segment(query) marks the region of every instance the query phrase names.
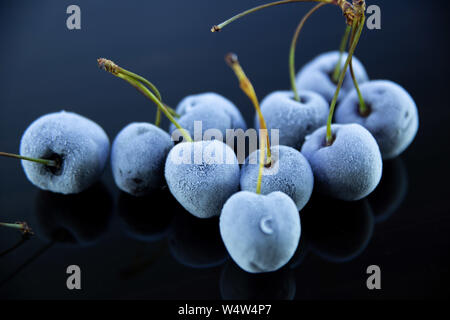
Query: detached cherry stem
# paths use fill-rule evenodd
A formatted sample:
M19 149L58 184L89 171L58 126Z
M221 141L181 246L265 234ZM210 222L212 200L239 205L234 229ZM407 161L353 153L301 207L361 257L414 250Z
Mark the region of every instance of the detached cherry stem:
M44 159L38 158L33 158L11 153L0 152L0 156L5 157L13 158L17 159L24 160L41 164L48 166L54 167L58 168L60 165L57 161L53 160Z
M289 58L289 68L291 85L292 91L293 89L294 98L297 102L301 102L301 100L297 88L295 78L295 53L298 39L306 21L310 18L311 15L323 6L329 3L319 3L314 7L303 17L295 31L291 44Z
M0 222L0 226L5 227L16 229L21 231L23 236L29 236L34 234L32 230L28 225L26 222L7 223Z
M161 101L159 91L152 84L150 87L153 92L152 92L141 82L144 82L147 86L150 82L146 80L142 77L128 71L122 72L125 70L114 63L113 61L102 58L97 60L100 68L112 74L117 77L122 79L126 81L134 87L155 104L158 108L175 126L180 132L184 138L188 142L193 142L193 141L189 133L183 128L179 124L175 119L173 114L177 115L173 110L169 112L169 108ZM140 82L140 79L144 79L145 81ZM158 121L158 113L157 116L157 123L160 119Z
M265 133L266 147L267 153L267 161L265 164L268 168L271 164L271 157L270 144L267 126L264 118L260 108L259 102L252 84L246 75L239 63L237 55L233 53L226 54L225 60L232 69L236 75L239 81L240 87L245 94L249 97L258 115L260 126L261 131Z
M331 103L329 115L327 123L326 144L327 146L331 146L334 140L331 128L332 120L334 113L335 108L340 91L349 65L351 61L353 55L355 51L364 27L365 19L364 12L359 20L355 19L352 28L357 30L353 41L347 58L343 69L340 75L335 94Z

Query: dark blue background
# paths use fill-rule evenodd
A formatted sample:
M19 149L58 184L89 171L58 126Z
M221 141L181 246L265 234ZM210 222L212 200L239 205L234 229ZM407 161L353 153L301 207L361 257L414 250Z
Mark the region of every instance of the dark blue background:
M122 127L133 121L154 121L155 107L124 82L96 68L97 57L108 57L128 69L144 75L157 85L167 103L174 106L186 95L208 91L221 93L236 103L251 126L253 117L253 108L238 88L236 79L222 59L229 50L237 53L260 98L275 90L288 88L288 50L294 28L312 4L293 4L257 13L228 27L218 34L211 34L210 27L240 11L265 2L257 0L223 1L199 0L192 1L32 0L1 0L0 8L0 151L17 152L22 133L33 120L46 113L63 109L75 111L99 123L112 139ZM268 280L254 279L270 287L294 286L296 299L350 298L449 298L450 212L448 202L448 145L450 113L448 90L449 65L448 56L448 1L399 1L377 0L367 4L378 4L382 10L382 30L365 31L356 54L364 63L371 79L390 79L404 86L416 100L420 115L420 131L414 143L396 163L407 171L407 180L399 177L408 188L403 202L389 219L376 225L367 247L358 257L347 263L329 262L310 252L296 269L285 270ZM40 235L0 258L0 298L145 298L212 299L224 297L223 286L219 286L221 274L228 284L244 290L249 276L234 271L225 278L224 266L202 269L190 268L179 263L171 256L166 238L152 243L133 240L124 232L124 222L117 217L118 193L108 168L103 180L111 194L112 216L99 243L86 247L54 245L23 267L24 263L47 244ZM38 220L39 205L45 197L26 180L19 162L0 158L0 221L28 220L32 225ZM329 5L318 12L306 25L297 53L298 68L318 54L338 47L344 28L344 21L338 9ZM72 263L80 265L83 272L83 291L74 293L65 288L65 268ZM365 288L366 268L372 264L381 265L383 290L371 293ZM80 5L82 13L82 31L69 31L66 27L66 7L71 4ZM0 233L0 251L14 245L20 239L15 231L2 229ZM166 203L155 201L139 207L142 212L151 215L167 215ZM305 232L315 238L322 236L321 221L313 221ZM129 277L125 270L131 265L145 266ZM336 215L345 215L347 210L331 207ZM324 229L333 228L324 216ZM228 259L227 268L234 267Z

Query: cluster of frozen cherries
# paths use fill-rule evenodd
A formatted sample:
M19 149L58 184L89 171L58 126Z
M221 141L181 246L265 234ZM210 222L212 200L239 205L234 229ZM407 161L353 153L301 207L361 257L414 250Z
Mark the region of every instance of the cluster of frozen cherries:
M157 124L142 122L131 123L120 131L110 147L108 136L98 124L77 114L65 111L44 115L32 123L23 134L20 147L20 155L0 154L21 159L26 176L37 188L63 194L76 194L87 189L100 179L109 158L115 183L120 190L137 197L145 196L167 186L174 197L188 212L199 218L220 217L220 235L231 257L243 269L251 273L270 272L280 269L292 258L299 244L301 229L299 213L308 202L314 190L327 196L344 201L355 201L366 197L375 190L382 176L383 159L390 159L398 156L411 144L418 130L418 112L414 101L405 89L393 82L382 80L370 81L363 64L352 55L365 22L359 20L347 29L351 37L348 55L344 50L322 54L303 67L295 77L292 91L277 91L270 94L259 104L251 84L241 67L235 55L228 55L227 60L239 79L242 90L249 96L256 109L255 128L260 129L259 149L252 152L240 165L234 149L218 139L205 139L205 133L210 129L220 130L225 138L228 129L248 129L238 108L226 98L216 93L206 93L185 97L174 110L167 106L155 86L147 80L105 59L98 59L100 67L129 83L158 106ZM159 127L161 112L171 120L170 134ZM201 122L203 131L200 140L193 139L195 121ZM272 130L278 130L279 144L270 146ZM142 215L155 214L142 208Z

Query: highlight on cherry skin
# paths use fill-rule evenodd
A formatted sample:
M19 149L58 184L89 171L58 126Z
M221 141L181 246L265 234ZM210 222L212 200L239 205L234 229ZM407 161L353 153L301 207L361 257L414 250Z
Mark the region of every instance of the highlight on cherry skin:
M261 194L266 195L276 191L281 191L290 197L295 203L299 211L307 204L313 191L314 181L313 173L309 164L305 157L298 151L291 147L281 146L271 146L271 166L264 168L263 177L261 184ZM259 167L260 149L252 153L247 159L241 170L240 184L243 191L254 191L257 186Z
M352 124L340 125L336 124L331 126L331 131L333 135L333 143L329 146L326 145L326 127L322 127L306 138L306 141L302 148L301 152L308 160L311 166L314 176L314 180L316 188L319 192L337 199L347 201L354 201L359 200L369 195L377 186L380 181L382 174L382 159L380 151L375 139L365 128L358 124Z
M240 170L237 158L233 150L223 142L216 140L208 141L185 142L177 144L169 153L166 160L165 169L165 176L167 184L172 194L185 209L192 214L200 218L208 218L220 215L221 210L226 200L233 194L239 191L239 186Z
M47 114L37 119L27 128L22 137L20 147L20 155L0 153L2 155L22 159L22 165L27 178L32 184L41 189L63 194L75 194L87 189L100 179L106 165L110 149L109 138L101 127L93 121L75 113L62 111L60 112Z
M135 196L142 196L147 195L161 187L165 184L164 175L164 166L167 155L174 144L168 133L150 123L131 123L121 130L113 142L111 152L111 164L113 176L116 184L121 190Z
M207 92L205 93L197 94L188 96L181 100L181 101L176 108L176 112L181 116L178 120L181 126L187 130L194 138L194 140L198 140L194 134L194 121L201 121L202 125L202 136L207 129L217 129L221 131L224 138L226 135L226 129L241 129L245 131L247 128L244 118L239 110L231 101L216 93L212 92ZM170 134L177 129L172 123L169 130Z
M274 192L267 195L263 195L247 191L241 191L229 198L223 207L220 219L220 232L225 245L232 259L244 270L251 273L273 272L287 264L294 254L299 243L301 230L299 213L296 205L290 197L281 192Z
M368 109L365 115L361 110L356 90L351 91L342 102L336 110L336 122L344 124L347 123L357 123L365 127L368 131L372 133L378 143L383 159L392 159L400 155L413 141L417 133L419 126L419 118L416 105L410 94L403 88L399 85L393 82L385 80L369 81L362 85L360 89Z
M333 74L337 65L341 60L341 71L343 68L348 55L345 51L341 56L340 51L332 51L321 54L305 65L298 73L296 77L296 83L298 90L305 90L315 92L319 94L329 103L331 102L335 93L337 88L337 84L333 79ZM362 63L354 55L352 58L355 77L358 83L362 84L370 80ZM354 89L354 85L351 77L350 70L347 70L337 102L340 102L350 91Z

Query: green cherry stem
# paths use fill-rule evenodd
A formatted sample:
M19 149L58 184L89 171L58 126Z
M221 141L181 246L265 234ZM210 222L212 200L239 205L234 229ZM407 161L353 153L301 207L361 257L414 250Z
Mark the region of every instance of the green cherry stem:
M163 100L159 91L154 84L149 81L143 77L125 69L119 66L112 61L104 58L98 58L97 61L100 68L113 74L116 74L121 73L137 81L142 82L148 86L153 92L154 95L161 101Z
M349 65L358 43L362 32L364 28L365 18L364 12L359 21L356 19L354 20L352 28L357 30L355 37L351 45L351 47L343 69L340 75L335 94L331 103L329 115L327 123L326 144L327 146L331 146L333 142L333 137L331 128L332 120L335 108L339 94L341 88Z
M354 72L353 63L353 56L352 58L349 65L350 72L355 88L357 92L359 103L359 111L360 115L365 116L369 115L370 110L368 110L361 92ZM352 44L356 32L352 32L351 38L351 42Z
M97 61L100 67L109 72L114 73L121 73L128 76L133 79L142 83L143 83L152 90L153 94L161 101L163 100L159 91L154 84L149 81L143 77L136 74L132 72L120 67L111 61L100 57ZM161 118L161 113L158 108L156 115L155 124L158 128L160 126Z
M57 161L44 159L37 158L33 158L20 155L10 153L0 152L0 156L18 159L29 161L41 164L48 166L55 167L59 167L59 165Z
M289 56L289 67L291 86L294 95L294 99L299 102L302 102L298 93L295 78L295 53L298 39L306 21L310 18L311 15L323 6L329 3L320 3L315 6L303 17L295 31L291 44Z
M370 111L365 102L359 87L359 85L356 78L353 67L353 58L350 62L349 67L351 76L358 95L359 103L359 111L360 115L365 116L367 116L368 115Z
M239 81L240 87L244 93L248 96L257 112L260 124L260 128L262 132L265 132L266 147L267 153L267 162L265 163L266 167L271 165L271 160L270 141L267 126L264 118L260 108L259 102L252 84L246 75L239 63L237 55L232 53L226 55L225 59L227 63L232 69L235 73Z
M156 118L155 121L155 125L159 127L161 122L161 109L159 108L157 108ZM180 116L176 111L165 104L164 104L170 114L175 118L180 118Z
M173 109L166 105L165 106L173 117L178 118L182 117L180 116L182 115L180 115Z
M266 146L266 139L263 138L265 134L268 138L267 132L268 131L264 129L262 130L261 131L261 135L259 140L261 141L260 146L259 162L259 166L256 191L257 194L261 194L262 177L263 175L264 165L265 149L269 150L270 146Z
M367 107L366 105L358 84L354 71L353 64L353 58L352 56L349 66L350 72L355 88L357 92L359 103L359 111L360 115L364 116L368 115L370 111ZM353 43L356 32L356 29L354 29L351 34L349 48L351 44L352 43Z
M282 1L278 1L261 5L245 11L234 16L218 25L214 25L211 29L211 32L217 32L221 31L224 27L233 22L247 15L263 9L275 6L280 5L299 2L321 2L327 4L336 4L336 0L286 0Z
M352 27L348 25L347 26L344 35L341 41L340 48L340 53L339 57L338 62L336 65L332 78L334 83L337 83L338 81L341 69L341 64L343 56L344 51L347 45L350 34L350 32L352 29Z
M253 86L240 65L236 54L230 53L226 55L225 59L227 63L232 69L235 73L239 81L240 87L245 94L249 97L253 104L255 108L259 118L260 124L260 130L259 145L260 149L259 158L259 166L257 182L256 193L259 194L261 193L261 188L263 172L264 166L270 167L271 161L270 141L269 137L266 123L261 111L257 97ZM267 153L267 162L263 159Z
M175 126L180 132L184 138L188 142L193 142L193 141L190 135L186 130L182 128L174 118L173 114L176 114L176 112L167 107L158 97L161 97L158 90L148 81L144 78L128 71L116 65L113 61L102 58L97 60L100 68L126 81L134 87L155 104L158 108ZM160 120L160 115L157 114L156 122L159 124ZM142 82L150 86L150 88L155 92L151 92Z
M148 87L149 87L152 92L156 97L156 98L162 102L162 97L159 91L156 86L145 78L127 70L120 67L118 67L120 72L144 84ZM156 114L155 125L159 127L160 126L161 118L161 110L159 107ZM180 116L171 108L165 104L164 103L165 106L172 116L179 118Z
M159 108L157 108L156 116L155 120L155 124L158 128L160 126L161 120L161 109Z
M159 108L157 108L156 118L155 121L155 125L159 127L161 122L161 109ZM176 118L180 118L180 115L176 113L177 112L168 106L166 104L165 106L171 115Z
M146 79L134 73L128 71L120 67L119 68L120 72L131 77L132 78L138 81L143 83L149 87L157 98L161 101L162 101L162 98L160 93L156 87L156 86Z
M0 226L5 227L16 229L20 230L21 231L23 235L33 235L32 229L30 228L26 222L7 223L0 222Z
M193 141L189 133L183 128L179 124L161 101L157 99L155 95L146 87L140 82L125 75L119 73L117 76L122 79L128 82L156 105L175 126L180 132L187 142L193 142Z

